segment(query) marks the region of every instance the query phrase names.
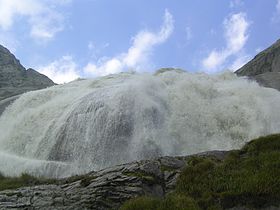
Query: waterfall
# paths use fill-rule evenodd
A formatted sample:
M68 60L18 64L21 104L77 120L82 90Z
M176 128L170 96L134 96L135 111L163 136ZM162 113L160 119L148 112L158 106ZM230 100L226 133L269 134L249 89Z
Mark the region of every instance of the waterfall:
M167 71L153 74L122 73L94 79L81 80L36 91L25 93L4 111L0 118L0 172L6 175L19 175L24 172L39 176L56 177L65 177L135 160L150 158L166 155L186 155L209 150L226 150L239 148L253 138L271 133L280 132L280 92L273 89L261 87L256 83L239 77L228 71L218 75L209 75L202 73L192 73L173 71Z

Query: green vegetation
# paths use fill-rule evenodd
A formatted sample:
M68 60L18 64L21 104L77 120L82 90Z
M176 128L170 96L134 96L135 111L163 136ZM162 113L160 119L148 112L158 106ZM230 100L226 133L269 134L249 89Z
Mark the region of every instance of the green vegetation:
M162 166L161 164L160 169L162 172L166 171L170 172L174 171L174 168L172 167L167 166L163 165Z
M130 200L124 204L121 208L121 210L172 210L199 210L198 206L192 198L182 195L178 195L173 194L175 195L170 195L163 199L147 197L140 197Z
M70 177L62 179L53 179L42 177L35 177L25 173L18 177L9 177L3 176L0 172L0 191L10 189L14 189L22 187L33 186L37 185L50 184L63 184L72 183L77 181L81 181L80 182L81 187L86 187L92 182L90 181L96 178L95 176L91 176L87 174L85 175L77 175Z
M33 176L27 174L23 174L19 177L4 177L1 173L0 175L0 191L8 189L15 189L24 186L32 186L41 184L52 183L54 182L54 180L42 178L33 177Z
M177 210L190 209L221 209L230 208L236 206L246 206L250 208L254 208L263 207L271 205L279 205L280 197L280 134L258 138L252 141L247 144L240 150L230 152L227 156L224 161L220 161L207 157L193 157L188 160L186 166L177 181L175 193L166 196L164 199L143 197L133 199L125 203L121 208L123 210L131 210L154 209L159 210L172 209Z

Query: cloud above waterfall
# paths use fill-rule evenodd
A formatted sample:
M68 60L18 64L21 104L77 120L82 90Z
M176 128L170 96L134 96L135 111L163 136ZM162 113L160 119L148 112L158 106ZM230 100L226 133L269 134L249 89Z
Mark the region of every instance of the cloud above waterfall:
M136 70L141 70L150 63L150 58L153 53L154 47L165 42L169 38L173 31L174 27L172 14L166 9L165 12L162 25L159 31L154 32L147 30L142 30L135 35L132 39L132 44L127 51L128 52L121 53L114 57L108 58L102 58L95 62L89 62L83 69L86 75L91 76L104 76L106 75L120 72L124 70L128 70L132 69L138 71Z
M156 46L166 42L172 33L174 28L174 22L173 17L169 11L165 10L163 22L160 28L157 32L153 32L148 30L142 30L139 32L131 39L132 43L127 52L118 54L117 56L109 58L107 57L102 57L96 62L91 61L86 63L86 65L80 67L72 56L67 55L55 60L48 64L35 67L41 73L46 75L56 83L60 84L69 82L74 80L80 77L95 77L118 73L122 71L126 71L131 70L141 71L146 66L150 65L150 59ZM94 46L91 40L88 45L89 50L93 50ZM107 44L103 47L106 47L110 44Z
M20 21L23 25L27 25L29 29L29 33L30 37L37 41L48 41L54 38L56 34L64 29L64 14L58 10L72 1L70 0L56 0L58 1L50 0L0 0L0 30L3 33L12 30L16 22Z
M81 77L95 77L123 71L133 71L151 72L157 69L168 67L179 68L193 72L201 71L213 73L229 69L234 71L256 55L256 49L265 49L275 42L279 38L280 30L280 0L254 0L254 6L247 0L232 0L220 2L206 1L202 4L197 1L164 1L160 4L146 0L125 4L118 1L112 1L109 8L107 1L97 0L0 0L0 44L7 48L20 60L21 64L27 68L47 67L59 62L69 62L69 66L76 65L75 74ZM63 59L67 55L72 55L71 59ZM51 74L57 76L58 70ZM196 11L208 11L200 14Z
M51 63L44 66L38 66L36 69L41 73L47 76L55 82L55 83L60 84L69 82L74 80L80 77L77 65L74 60L72 56L66 55L68 56L63 56L59 59L52 62Z
M250 27L250 22L247 18L246 14L242 12L239 13L236 13L231 15L225 19L223 24L224 28L224 38L226 42L226 46L222 49L218 50L214 49L209 53L207 57L202 60L202 66L206 72L211 73L222 70L224 64L227 60L233 56L236 56L236 60L233 62L232 66L241 66L240 62L242 61L246 62L248 60L246 59L247 55L241 55L249 36L248 31L249 25ZM235 64L240 63L237 65Z

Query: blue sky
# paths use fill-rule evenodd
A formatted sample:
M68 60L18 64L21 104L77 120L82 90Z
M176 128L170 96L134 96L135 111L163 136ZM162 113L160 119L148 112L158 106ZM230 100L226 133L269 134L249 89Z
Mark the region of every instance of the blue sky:
M184 0L179 1L161 0L64 0L0 0L0 43L12 51L25 67L31 67L45 74L58 83L68 82L79 77L94 77L131 70L142 72L153 71L162 67L178 67L192 72L201 71L209 73L215 73L226 69L235 70L252 58L260 51L266 48L280 38L280 0L230 0L226 1L210 0Z

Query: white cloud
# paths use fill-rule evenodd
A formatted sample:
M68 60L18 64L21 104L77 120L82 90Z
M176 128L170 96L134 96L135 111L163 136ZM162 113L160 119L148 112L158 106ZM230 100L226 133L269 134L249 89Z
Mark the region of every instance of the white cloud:
M123 67L123 65L120 60L117 59L117 58L113 58L98 66L96 64L92 63L91 62L87 64L84 68L84 72L89 75L94 76L105 76L105 75L117 73L121 71Z
M244 46L245 45L248 38L247 30L249 26L249 22L246 20L246 16L245 13L236 13L238 14L233 14L230 18L225 20L224 22L225 32L225 36L227 43L227 49L233 54L241 50Z
M102 59L96 63L92 62L88 63L84 69L84 71L87 75L94 76L102 76L106 75L120 72L124 70L124 71L129 69L140 70L149 63L149 59L155 46L160 44L166 41L172 33L174 28L173 23L173 17L166 9L164 17L164 20L160 30L156 33L145 30L139 32L132 40L132 45L126 53L122 53L112 58Z
M171 15L166 9L163 23L159 31L155 33L145 30L138 33L132 40L132 44L126 53L122 53L114 57L110 58L102 58L97 62L90 62L82 69L84 74L88 76L105 76L105 75L117 73L131 69L137 70L141 70L144 64L149 63L149 59L155 46L160 44L164 42L168 39L171 34L173 30L173 19ZM62 58L55 61L45 66L40 66L36 68L40 73L44 74L53 80L54 82L59 84L69 82L76 79L80 77L78 68L76 64L71 56L63 56ZM88 42L88 50L93 50L96 48L93 42ZM109 46L108 42L102 47L105 48Z
M40 15L31 17L29 21L31 25L31 29L30 34L32 38L38 39L49 40L53 39L56 34L64 29L63 22L64 18L61 14L51 10L46 10Z
M240 7L243 6L244 3L243 0L231 0L230 3L230 8Z
M272 16L271 18L271 22L275 24L278 24L280 20L280 0L276 0L275 11Z
M208 55L208 57L203 60L203 65L206 69L206 70L210 72L214 70L215 72L216 67L221 65L224 62L228 55L228 52L224 51L221 52L214 50Z
M238 56L238 54L244 47L248 39L248 29L250 24L246 17L246 13L237 13L232 15L225 19L224 24L224 35L226 43L226 47L224 49L220 50L215 50L217 49L212 50L208 56L204 59L203 58L202 64L205 70L210 73L213 72L220 71L227 59L233 56ZM237 57L237 61L239 58ZM238 61L234 62L238 63Z
M69 82L74 80L80 77L78 72L76 63L74 62L72 57L70 56L63 56L62 58L51 63L45 66L40 66L36 68L39 72L47 76L51 79L56 83L60 84Z
M72 1L68 0L56 0L58 1L50 0L0 0L0 28L4 31L10 30L13 26L16 20L22 17L24 17L27 22L30 26L30 36L36 39L47 41L53 39L56 34L63 29L63 23L64 19L63 15L55 10L60 6L66 5Z
M0 25L2 29L6 30L10 28L13 25L14 19L16 16L17 15L35 15L40 8L41 7L39 3L33 0L28 0L24 1L20 0L0 0Z

